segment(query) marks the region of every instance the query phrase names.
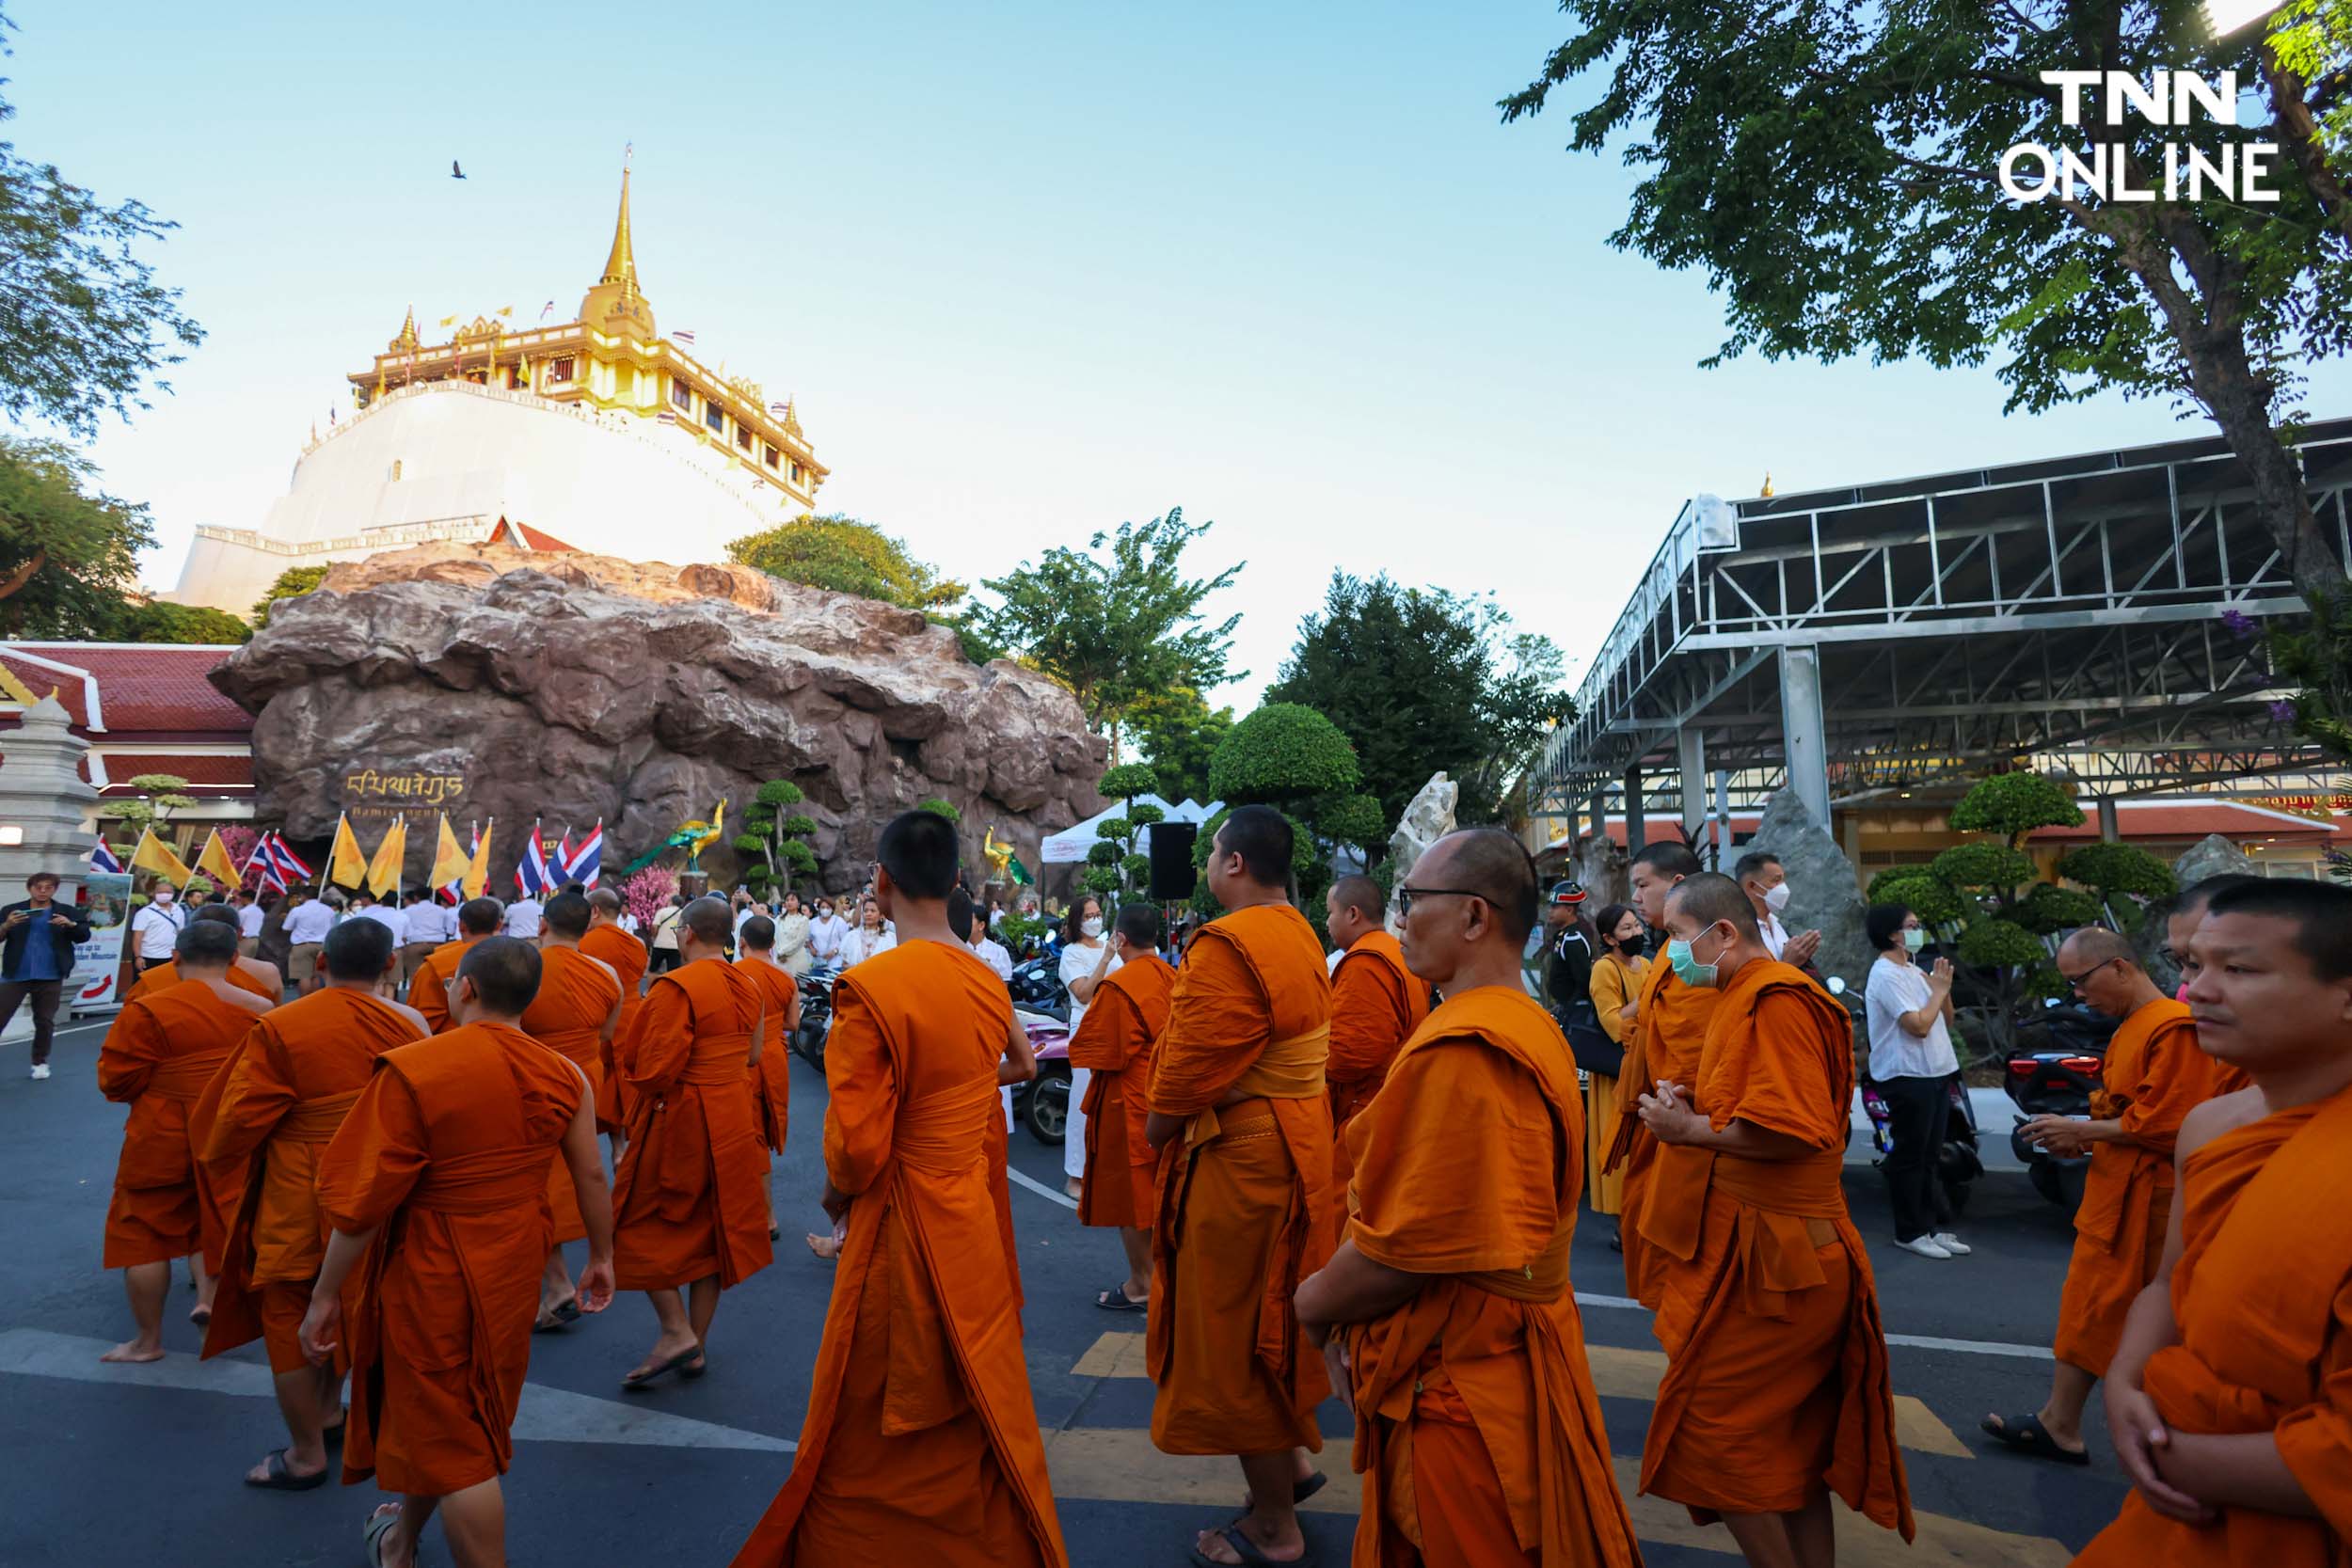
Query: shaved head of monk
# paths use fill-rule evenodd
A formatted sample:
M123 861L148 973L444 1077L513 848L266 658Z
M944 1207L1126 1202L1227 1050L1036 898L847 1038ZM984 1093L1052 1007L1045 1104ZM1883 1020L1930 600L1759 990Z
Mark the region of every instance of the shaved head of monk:
M233 907L226 904L207 904L197 909L190 916L191 921L213 921L235 927L238 923L238 912Z
M1665 895L1680 880L1702 874L1702 865L1687 845L1672 841L1646 846L1630 859L1629 869L1629 882L1633 903L1646 924L1656 930L1665 927Z
M498 900L486 897L469 899L457 911L461 933L469 937L481 938L489 936L499 931L503 916L503 909Z
M708 895L690 901L680 912L677 924L677 937L688 961L706 957L723 956L733 931L733 917L727 899Z
M775 922L766 915L755 915L745 921L739 934L740 945L745 951L766 953L772 951L775 940Z
M2258 1082L2290 1079L2324 1080L2339 1087L2352 1075L2352 889L2312 881L2260 879L2214 894L2191 943L2197 968L2186 991L2202 1050L2245 1070ZM2328 1087L2304 1096L2307 1101L2335 1090Z
M566 941L576 942L586 934L591 923L592 911L586 895L575 889L567 889L549 900L544 909L543 923L547 930Z
M322 954L330 981L373 984L382 979L391 966L397 944L389 927L375 920L353 920L341 923L329 931Z
M198 974L225 974L238 957L239 932L233 919L228 923L196 919L178 934L174 946L175 965L183 977L194 977Z
M2105 927L2082 927L2070 934L2061 944L2055 958L2061 978L2091 1007L2109 1017L2125 1018L2163 994L2141 968L2136 952L2127 939Z
M536 946L518 938L490 937L469 948L459 965L456 984L451 995L451 1016L462 1024L517 1021L536 996L542 975L542 960Z
M1216 831L1207 864L1207 877L1212 894L1229 910L1286 900L1292 868L1295 834L1288 818L1274 807L1253 804L1235 808Z
M625 908L619 895L612 890L600 888L589 892L585 895L591 910L593 922L598 924L618 923Z
M933 812L918 810L902 814L884 827L877 844L877 894L884 895L884 916L898 918L888 903L888 895L926 902L946 900L956 884L959 850L954 825Z
M1703 977L1698 983L1723 985L1736 970L1757 957L1770 958L1762 944L1753 903L1738 881L1721 874L1699 872L1670 887L1664 898L1665 927L1671 939L1689 944L1690 959L1711 974L1711 981Z
M1439 987L1450 997L1483 984L1517 984L1521 950L1538 917L1538 881L1534 863L1517 838L1498 828L1472 828L1445 835L1419 859L1398 892L1405 913L1401 942L1407 967L1415 975Z
M2193 977L2189 967L2193 960L2192 939L2212 899L2218 894L2237 886L2259 883L2263 879L2244 874L2223 874L2198 881L2181 894L2166 910L2167 945L2185 980Z
M1375 881L1364 875L1348 875L1336 879L1326 895L1327 929L1335 947L1344 950L1370 931L1380 928L1386 912L1386 895Z
M1158 911L1149 901L1136 900L1122 906L1118 911L1114 925L1115 934L1123 941L1125 950L1132 952L1154 952L1159 948L1162 935L1162 922Z

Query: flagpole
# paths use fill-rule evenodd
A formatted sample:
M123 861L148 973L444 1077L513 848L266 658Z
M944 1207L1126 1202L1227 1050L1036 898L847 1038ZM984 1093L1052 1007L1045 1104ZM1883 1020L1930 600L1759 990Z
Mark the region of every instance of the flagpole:
M339 814L338 828L328 852L323 859L313 895L322 898L327 871L332 863L334 847L341 840L342 827L348 812Z

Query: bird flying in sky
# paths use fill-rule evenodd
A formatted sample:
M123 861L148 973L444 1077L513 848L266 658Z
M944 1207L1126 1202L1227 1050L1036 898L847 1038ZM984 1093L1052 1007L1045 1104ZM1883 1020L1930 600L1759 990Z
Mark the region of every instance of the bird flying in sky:
M452 165L452 178L464 181L467 177L460 166L458 160L453 158Z

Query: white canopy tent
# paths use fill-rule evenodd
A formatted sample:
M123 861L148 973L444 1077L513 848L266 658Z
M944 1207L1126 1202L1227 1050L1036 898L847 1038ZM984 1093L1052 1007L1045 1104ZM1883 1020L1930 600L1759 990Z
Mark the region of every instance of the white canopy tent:
M1044 864L1084 863L1092 846L1098 842L1097 824L1124 815L1125 803L1114 803L1094 816L1042 840L1041 855ZM1173 806L1156 795L1136 796L1136 803L1154 805L1164 813L1163 820L1199 825L1221 808L1218 803L1202 804L1189 799ZM1149 853L1150 828L1136 845L1136 853Z

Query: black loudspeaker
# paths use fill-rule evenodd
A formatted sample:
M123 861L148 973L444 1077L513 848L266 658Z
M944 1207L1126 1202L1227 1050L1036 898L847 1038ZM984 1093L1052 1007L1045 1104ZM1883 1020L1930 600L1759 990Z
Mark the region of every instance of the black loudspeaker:
M1165 820L1148 829L1151 867L1149 896L1157 902L1189 899L1195 889L1197 874L1192 861L1198 830L1195 824Z

